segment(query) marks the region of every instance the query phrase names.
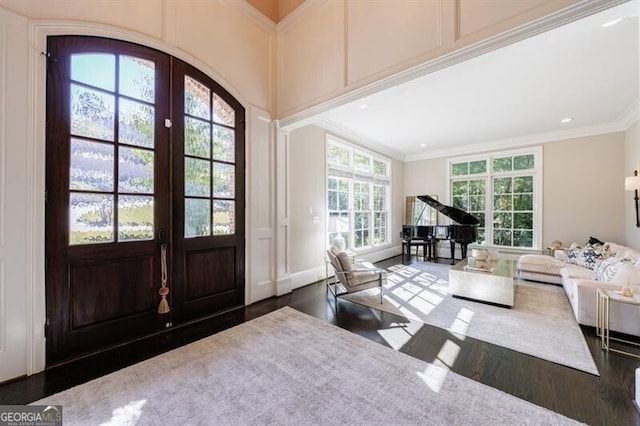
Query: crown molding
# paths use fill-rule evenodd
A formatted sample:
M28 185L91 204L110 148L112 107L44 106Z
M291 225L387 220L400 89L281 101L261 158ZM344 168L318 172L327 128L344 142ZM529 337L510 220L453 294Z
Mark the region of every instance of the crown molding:
M306 0L283 19L276 25L276 30L278 34L286 31L300 21L306 17L310 15L316 10L322 6L330 2L330 0Z
M276 24L270 19L256 9L256 8L246 1L242 0L218 0L225 4L240 11L244 15L256 24L269 33L274 34L277 32L277 28Z
M510 149L537 144L542 144L555 142L565 140L611 133L624 132L628 127L624 122L620 121L615 122L564 130L521 136L513 138L507 138L499 140L477 143L451 148L436 149L425 153L413 154L409 154L404 157L404 162L418 161L422 160L446 157L476 154L484 152L495 151Z
M281 126L287 127L301 120L307 119L332 109L432 73L448 67L525 39L624 3L629 0L604 0L600 1L582 0L582 1L540 18L466 46L380 80L334 97L329 100L278 119ZM291 17L292 21L285 19L278 26L278 32L285 29L305 14L310 13L328 0L308 0L293 13L300 12Z
M349 142L355 143L373 151L374 151L400 161L404 161L405 155L387 146L376 140L364 136L334 121L325 118L315 122L313 124L340 138L344 139Z
M620 117L618 121L623 127L625 131L634 124L634 123L640 119L640 100L636 98L636 100Z
M637 100L617 121L596 125L528 135L470 144L449 148L436 149L414 154L404 154L387 146L378 140L367 137L335 121L326 118L314 119L307 119L283 129L279 121L275 121L277 127L284 131L289 131L309 125L315 125L338 137L363 146L400 161L408 162L447 157L478 154L484 152L497 151L539 144L550 143L565 140L626 131L632 125L640 118L640 105Z

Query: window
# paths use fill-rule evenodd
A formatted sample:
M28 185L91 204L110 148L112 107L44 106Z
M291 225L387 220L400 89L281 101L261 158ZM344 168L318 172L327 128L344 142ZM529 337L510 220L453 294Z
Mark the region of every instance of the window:
M345 240L347 248L349 247L350 235L349 190L349 182L347 179L330 177L328 180L328 193L329 229L333 230L331 241L339 232Z
M335 236L340 234L345 240L348 249L360 249L377 246L388 243L390 180L389 174L390 168L389 160L350 145L331 137L327 137L327 160L328 168L327 191L328 220L327 227L329 244L333 243Z
M219 96L205 85L187 75L184 82L185 88L185 149L184 153L185 217L184 236L189 238L201 236L235 234L235 153L233 149L235 137L235 110Z
M453 159L449 161L450 191L451 205L466 211L479 219L479 243L504 247L541 248L541 192L542 148L536 148L489 154L472 158Z
M373 188L374 192L373 197L373 204L374 202L373 211L374 218L373 229L373 245L379 245L387 242L387 210L386 206L387 200L387 186L381 185L374 185Z

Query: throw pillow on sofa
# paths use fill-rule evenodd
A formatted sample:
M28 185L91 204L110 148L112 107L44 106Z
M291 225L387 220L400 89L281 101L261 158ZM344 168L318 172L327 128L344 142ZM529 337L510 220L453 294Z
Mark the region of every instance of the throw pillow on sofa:
M612 256L608 258L600 260L595 266L593 270L593 279L597 281L620 283L624 284L628 279L632 285L636 285L640 284L640 264L627 256Z
M607 244L603 245L595 245L587 244L584 248L574 243L567 251L567 263L570 263L589 268L589 269L593 269L598 261L609 257L609 248Z
M596 264L593 269L593 279L597 281L612 282L618 272L620 268L625 262L623 259L614 256L608 258L600 260Z

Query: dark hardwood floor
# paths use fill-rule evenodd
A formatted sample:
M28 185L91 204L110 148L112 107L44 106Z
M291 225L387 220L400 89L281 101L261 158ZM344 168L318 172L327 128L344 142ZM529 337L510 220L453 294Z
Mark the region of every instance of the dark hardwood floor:
M455 341L461 348L450 370L459 374L577 420L590 424L640 425L640 415L632 403L635 396L635 369L640 367L640 360L603 351L592 327L581 327L601 376L596 376L471 338ZM336 307L332 297L327 297L324 282L319 282L296 290L290 294L277 298L271 298L241 309L229 312L208 320L179 328L58 367L33 376L0 386L0 404L25 404L82 383L260 316L284 306L289 306L387 346L391 346L379 332L402 327L403 318L343 300L339 300ZM406 341L399 350L414 357L430 362L438 362L437 357L446 341L452 337L447 331L431 326L417 323L401 330ZM380 268L400 263L400 256L379 263Z

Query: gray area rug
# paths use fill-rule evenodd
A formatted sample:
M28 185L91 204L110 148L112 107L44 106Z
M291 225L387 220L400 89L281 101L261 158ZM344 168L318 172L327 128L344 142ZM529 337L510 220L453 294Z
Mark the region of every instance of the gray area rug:
M425 263L411 266L399 265L388 268L389 274L382 306L380 305L378 288L342 296L348 300L405 317L410 320L416 320L448 330L455 336L468 336L596 375L599 374L581 330L575 319L563 289L559 286L520 281L516 282L515 304L513 310L452 297L448 290L448 277L449 265Z
M63 404L64 425L83 425L238 424L316 425L321 424L437 424L492 425L503 424L560 425L579 424L558 414L428 363L416 359L287 307L212 336L36 402L35 404Z

